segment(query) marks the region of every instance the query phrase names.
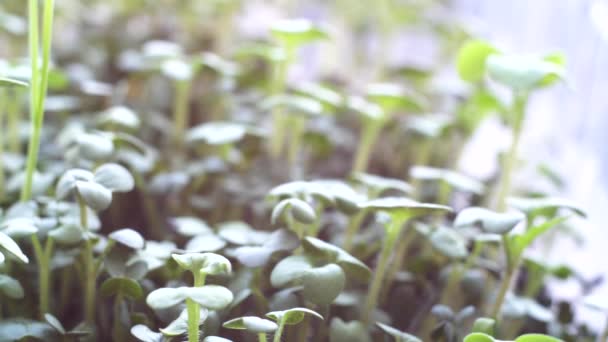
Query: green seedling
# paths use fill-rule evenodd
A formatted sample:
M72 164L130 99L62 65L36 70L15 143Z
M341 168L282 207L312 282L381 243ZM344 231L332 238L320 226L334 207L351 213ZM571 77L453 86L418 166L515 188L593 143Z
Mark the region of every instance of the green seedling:
M314 311L309 309L303 308L293 308L288 310L280 311L275 311L267 313L266 316L274 321L279 325L274 335L273 342L280 342L284 330L286 325L297 325L304 320L306 315L310 315L320 319L324 319L321 315Z
M333 302L345 287L347 276L351 279L356 279L363 283L369 278L371 271L361 262L343 250L316 238L307 237L303 244L305 255L294 255L281 260L274 268L270 277L271 284L275 287L298 286L303 286L303 297L308 301L321 306L327 306Z
M475 311L474 307L468 306L458 312L454 312L450 307L440 304L436 304L431 311L432 315L436 317L437 323L431 331L431 337L433 340L458 341L462 338L461 332L465 324L465 321L473 315Z
M513 140L504 161L497 197L496 207L499 211L503 211L507 208L506 199L509 195L511 184L511 176L517 160L517 152L525 117L526 108L529 96L536 90L552 85L564 77L564 67L565 61L563 55L557 53L540 57L504 54L487 42L476 40L468 42L462 47L457 60L459 75L465 80L474 82L480 81L486 76L498 83L510 89L512 94L512 104L507 119L513 131Z
M219 255L211 253L189 253L181 255L173 254L172 257L182 268L191 272L194 279L193 287L166 288L158 289L150 293L146 300L149 306L157 310L171 307L185 301L187 306L188 332L188 338L189 342L195 342L199 340L200 307L212 310L218 310L226 307L233 301L233 294L226 288L222 286L212 285L205 285L205 280L207 275L212 275L229 274L231 271L231 264L227 259Z
M297 49L302 46L317 41L330 38L326 32L309 21L304 19L289 19L280 21L274 24L271 29L271 33L275 40L277 40L281 49L277 54L275 53L272 60L273 64L273 68L272 79L270 87L270 95L280 95L285 91L289 66L295 61ZM282 106L275 106L272 112L273 122L273 131L271 139L271 155L276 158L282 153L282 145L286 136L286 122L283 114L283 110Z
M259 342L267 342L267 334L274 332L278 329L278 325L274 322L269 320L253 316L246 316L228 320L230 321L224 322L222 326L229 329L244 330L252 332L257 334Z
M290 132L289 136L288 160L291 166L295 167L298 155L306 129L306 125L310 118L318 117L324 113L323 105L319 101L306 97L295 95L274 95L263 102L262 107L274 111L279 107L282 112L282 116L281 121L285 128L290 127ZM273 136L277 133L273 132Z
M186 135L186 142L190 145L195 147L204 144L211 146L216 147L222 159L227 162L231 163L235 161L234 155L235 155L234 145L245 138L249 130L247 126L242 124L231 122L208 122L194 127L189 130Z
M361 322L357 321L353 321L345 322L337 317L332 320L330 326L329 341L332 342L370 342L371 340L366 328Z
M368 101L362 97L352 96L347 99L346 104L348 108L356 113L360 118L362 131L352 168L352 173L365 172L367 167L372 150L384 125L389 121L388 114L378 105Z
M105 262L106 267L112 277L104 281L100 288L100 295L107 297L114 297L114 318L112 335L115 340L122 340L126 338L126 333L123 320L120 318L127 316L123 313L128 313L126 300L135 300L143 297L143 290L138 281L146 274L147 270L146 264L142 261L129 263L125 266L125 261L122 257L123 252L126 248L130 251L138 251L144 249L145 241L139 233L129 227L115 231L108 236L110 240L105 248L106 254L110 253Z
M356 193L350 196L350 201L356 204L361 203L369 199L374 199L379 197L384 193L390 191L402 193L404 195L409 195L412 191L412 187L407 183L401 180L364 173L356 173L352 175L354 183L361 184L367 195L363 195ZM366 211L362 211L357 209L358 210L352 210L353 214L346 230L343 244L343 248L348 251L352 251L354 238L358 232L367 213Z
M373 279L370 286L362 315L364 322L369 322L377 305L377 302L391 254L400 235L404 226L410 220L425 215L436 213L449 212L451 208L440 205L424 203L420 203L406 198L392 197L386 197L365 202L359 205L361 209L364 209L387 213L390 217L390 221L386 224L386 236L382 244L382 248L378 257L378 260Z
M84 300L86 321L92 324L95 318L95 301L97 270L93 249L95 244L93 236L89 236L88 212L87 206L97 212L107 209L112 201L112 192L127 192L132 190L134 186L134 180L130 173L123 167L117 164L104 164L92 172L80 169L73 169L66 172L57 183L55 194L58 199L62 199L71 194L75 196L80 209L80 225L86 236L83 258L85 269L85 285ZM51 254L48 250L52 250L52 239L47 239L47 245L44 250L40 249L39 253L43 255ZM49 296L47 290L45 296Z
M175 98L173 110L173 144L177 149L181 149L183 142L182 140L184 136L190 120L189 113L189 102L192 83L196 75L198 69L193 64L186 61L182 58L171 58L162 62L160 67L163 74L174 82L175 94Z
M518 269L525 250L535 240L542 234L568 219L570 216L556 216L557 212L553 210L554 216L545 220L541 223L537 224L531 215L537 210L544 210L561 208L572 211L573 205L560 206L560 202L555 203L550 201L544 202L541 200L537 200L541 204L528 208L527 217L526 216L527 227L524 233L509 233L517 224L523 220L524 216L518 213L512 214L501 214L480 208L471 208L463 210L458 216L455 221L455 225L459 227L465 226L478 225L486 232L502 235L503 248L505 252L506 266L506 270L495 302L490 312L491 318L496 318L500 317L502 305L508 293ZM579 211L574 211L577 215L585 214Z

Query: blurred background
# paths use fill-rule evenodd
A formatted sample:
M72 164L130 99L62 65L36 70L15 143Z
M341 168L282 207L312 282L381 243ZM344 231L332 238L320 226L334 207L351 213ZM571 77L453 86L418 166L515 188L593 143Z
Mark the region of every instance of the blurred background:
M455 50L469 37L485 38L506 51L527 53L564 52L567 58L567 83L536 93L531 100L520 155L522 161L514 182L524 190L541 189L559 193L580 203L589 213L589 219L576 224L578 238L559 240L551 251L538 251L579 269L588 278L608 274L605 245L608 240L608 230L604 226L608 216L608 96L608 0L520 0L498 1L460 0L297 1L293 0L208 0L204 1L144 0L59 0L53 50L55 62L65 68L70 80L81 85L84 92L100 93L129 66L133 52L139 50L144 42L153 39L171 40L180 44L187 51L213 51L222 56L230 56L246 42L269 39L269 26L278 19L300 17L307 18L327 29L332 37L330 41L305 47L288 75L291 83L324 78L345 84L354 91L366 84L389 76L395 79L398 71L405 75L427 77L432 71L431 90L467 94L467 86L459 80L454 67ZM463 172L487 180L497 171L496 155L509 144L510 135L496 117L489 117L482 122L468 143L457 165ZM25 7L21 0L3 0L0 4L0 58L11 59L26 56L27 50L25 44L13 44L26 35ZM557 190L533 177L544 164L563 184ZM580 295L576 287L561 283L554 290L556 295L572 299ZM608 295L608 286L601 289Z

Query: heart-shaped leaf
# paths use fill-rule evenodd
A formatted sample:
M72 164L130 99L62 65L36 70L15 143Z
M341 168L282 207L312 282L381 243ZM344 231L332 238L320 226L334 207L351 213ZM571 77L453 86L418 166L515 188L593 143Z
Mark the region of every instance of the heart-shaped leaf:
M320 319L324 319L321 315L314 311L306 308L301 308L292 308L287 310L281 311L275 311L267 313L266 316L272 319L277 322L282 322L287 325L295 325L301 322L304 318L306 314L311 315Z
M233 298L232 292L223 286L213 285L207 285L199 287L161 288L151 292L146 299L147 304L154 309L159 310L170 308L184 301L188 298L198 303L203 307L212 310L219 310L224 308L232 302Z
M303 292L304 298L313 303L319 305L330 305L345 287L346 277L341 267L335 264L328 264L323 266L309 269L302 275Z
M319 40L324 40L329 38L328 34L320 28L314 25L311 21L304 19L286 19L275 22L272 26L271 30L271 34L285 46L291 49L296 48L304 44Z
M510 55L492 55L487 58L486 64L488 75L495 81L515 90L522 91L529 91L551 82L545 80L563 78L565 73L564 67L558 63L540 58L528 56Z
M243 246L234 250L234 255L240 263L248 267L259 267L265 265L274 253L280 251L286 251L295 249L300 244L298 237L293 232L283 229L279 229L268 236L265 242L260 246Z
M2 222L0 224L0 230L10 237L14 238L18 238L30 236L38 232L38 228L34 219L29 217L17 217L15 218L7 218Z
M137 281L127 278L109 278L101 284L100 293L104 296L111 296L120 295L124 296L128 298L135 299L140 298L143 294L143 290Z
M88 182L93 180L94 176L92 172L82 169L70 169L64 173L57 183L55 194L58 199L62 199L68 196L76 187L77 182L82 181Z
M301 93L309 96L321 102L326 105L336 108L342 106L343 99L341 95L337 92L325 86L312 82L303 82L295 85L295 90Z
M365 173L356 173L352 176L354 180L372 189L377 193L380 194L388 190L396 190L404 193L405 194L410 194L413 190L411 185L401 180L397 179L384 177L376 175Z
M142 237L140 233L130 228L124 228L113 232L107 236L112 240L113 240L129 248L136 250L143 249L145 245L145 241L143 237Z
M475 332L468 335L464 338L463 342L495 342L496 340L491 336L484 333Z
M109 163L101 166L94 171L94 181L112 192L130 192L134 187L134 179L129 171L121 165L113 163Z
M130 330L131 334L140 341L145 342L162 342L163 338L162 334L153 331L146 326L142 324L134 325Z
M76 142L78 149L79 155L90 160L101 160L109 158L114 151L114 145L110 137L97 133L82 133L76 137Z
M176 81L187 81L193 78L195 72L190 64L183 60L178 58L171 58L162 62L161 66L161 70L164 75Z
M452 229L445 227L439 227L431 233L429 237L432 247L448 258L455 259L464 259L468 254L468 252L465 239L457 232Z
M213 234L213 230L208 225L205 221L199 218L191 216L184 216L182 217L176 217L171 219L171 223L175 226L176 231L181 235L187 236L191 236Z
M540 334L527 334L523 335L519 336L521 337L516 338L514 342L563 342L562 340L555 338L551 336Z
M136 113L132 110L126 107L122 106L114 106L104 111L99 117L98 122L100 125L114 127L118 127L129 130L135 130L140 127L141 121Z
M194 127L189 130L186 136L186 141L191 144L196 144L203 143L211 145L223 145L236 143L246 136L247 130L246 126L242 124L231 122L208 122Z
M267 333L274 332L278 327L278 325L272 321L253 316L246 316L232 319L222 324L222 326L229 329L246 330L256 333Z
M218 235L225 240L232 244L239 245L259 245L264 244L269 237L269 233L265 231L259 231L254 229L245 222L238 221L222 222L218 227Z
M222 239L215 235L211 234L207 235L202 235L196 236L190 240L186 243L185 250L190 253L215 252L225 247L227 243Z
M553 197L523 198L525 197L509 197L508 202L509 206L520 210L530 217L534 217L538 215L546 215L551 216L555 215L555 211L561 209L566 209L582 217L586 217L586 212L575 203L569 200L563 198Z
M28 263L29 261L28 257L24 254L16 242L10 237L4 233L0 231L0 247L7 251L24 263Z
M84 233L81 227L77 225L71 224L66 225L62 225L57 228L52 230L48 232L48 236L51 237L60 244L71 245L78 243L84 240Z
M403 110L411 112L422 112L428 105L427 101L421 95L417 94L410 90L402 87L400 85L387 83L368 84L366 96L372 101L380 105L385 112L389 113L398 110Z
M306 251L312 254L321 255L329 262L338 264L346 273L347 277L351 277L363 282L367 281L371 275L371 270L362 262L344 250L336 246L319 239L312 237L306 237L303 242L303 246Z
M476 207L471 207L463 210L458 214L454 222L454 226L458 228L463 227L478 225L486 232L496 234L505 234L509 232L525 218L521 213L499 213L484 208Z
M287 211L298 221L305 224L311 224L315 222L316 218L316 214L313 208L306 202L296 198L288 198L278 203L273 209L271 216L271 221L274 225L278 222L279 218L283 217Z
M386 112L377 104L370 102L363 98L358 96L352 96L347 99L347 107L355 112L364 120L370 122L374 122L381 123L385 122L388 118Z
M233 341L228 339L216 336L208 336L203 339L203 342L233 342Z
M19 282L19 281L9 276L4 274L0 274L0 292L5 296L9 298L16 299L20 299L24 297L24 292L23 288Z
M112 199L112 192L100 184L94 182L80 181L76 181L76 188L79 194L87 205L92 209L98 212L107 209L111 203Z
M286 286L292 282L301 279L306 273L306 272L314 267L312 260L306 256L300 255L293 255L283 259L275 266L271 273L270 278L271 283L273 286L278 288Z
M199 272L206 274L213 275L227 274L231 273L231 264L229 260L222 256L214 253L186 253L184 254L172 254L172 258L183 268L189 270L194 273Z
M481 317L476 319L472 327L471 331L473 332L482 333L490 335L493 335L495 332L496 322L494 319L483 317Z
M459 50L457 58L457 69L460 77L464 80L470 82L477 82L482 80L486 72L486 61L489 56L498 52L497 49L487 42L480 40L468 40Z
M401 222L405 220L425 215L440 213L451 212L452 208L445 206L436 204L422 203L403 197L385 197L372 200L359 204L359 207L363 209L370 209L388 213L392 218L395 221Z
M371 342L371 339L364 324L358 321L343 322L340 318L336 317L332 319L330 326L330 333L329 342Z

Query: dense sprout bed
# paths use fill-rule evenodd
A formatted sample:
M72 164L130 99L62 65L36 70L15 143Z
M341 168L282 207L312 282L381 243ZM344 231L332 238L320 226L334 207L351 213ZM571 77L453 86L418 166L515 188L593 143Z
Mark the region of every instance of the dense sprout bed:
M381 41L401 30L430 32L441 52L427 66L385 63L386 56L369 57L357 49L349 52L359 64L349 73L321 69L314 81L289 77L289 72L312 54L308 49L337 45L341 38L329 23L290 18L271 22L263 40L237 33L239 15L251 5L246 1L95 1L6 1L0 3L0 45L7 53L0 66L0 341L333 341L503 341L532 342L605 340L574 316L574 306L584 302L600 311L608 311L604 300L590 296L575 302L553 300L544 287L547 280L575 281L587 297L599 281L582 277L567 265L556 265L525 252L540 242L548 250L557 236L574 236L576 218L586 215L576 204L558 196L564 180L545 165L538 165L537 181L546 187L522 187L511 180L521 162L517 152L530 96L563 80L565 63L560 53L519 56L472 37L447 11L448 1L379 1L366 8L344 1L315 4L339 17L352 41L361 42L370 35ZM498 118L512 134L512 146L499 156L500 171L489 179L475 179L456 170L465 145L487 117ZM462 79L457 88L441 76L447 68Z

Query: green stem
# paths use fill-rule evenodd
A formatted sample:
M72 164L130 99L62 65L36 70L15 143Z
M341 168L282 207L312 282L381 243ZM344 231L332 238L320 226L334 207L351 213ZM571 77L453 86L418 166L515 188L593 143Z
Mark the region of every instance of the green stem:
M5 111L2 107L7 105L7 97L5 91L0 90L0 132L3 132L0 135L0 203L2 203L5 195L5 178L3 160L4 162L4 132L8 132L6 131L4 126L5 116Z
M389 225L386 238L384 240L383 245L378 260L372 281L370 285L364 308L362 315L362 321L368 324L373 315L373 312L376 308L382 284L388 263L402 226L405 222L404 220L394 221Z
M298 329L297 342L304 342L308 341L308 336L309 330L310 320L308 315L307 314L299 325Z
M506 200L509 194L511 186L511 179L517 158L517 151L522 131L523 123L525 115L525 109L527 102L527 96L524 94L514 94L513 112L514 116L513 129L513 139L508 153L505 157L502 170L497 199L497 211L506 211Z
M7 134L9 151L16 154L20 152L20 138L19 134L20 108L20 103L21 93L15 89L13 93L13 98L7 102L8 121L8 129Z
M450 196L452 191L451 185L445 181L440 179L439 183L439 187L437 197L437 203L440 204L444 205L448 205L450 200Z
M392 284L395 278L397 273L403 267L403 263L406 259L409 248L416 235L414 230L412 229L406 231L402 239L397 242L397 250L393 259L394 261L390 265L384 285L381 290L381 294L380 298L385 299L388 295Z
M159 217L159 212L154 201L153 196L149 192L147 188L147 184L141 174L136 170L132 170L131 174L133 175L136 187L139 191L138 192L143 208L144 213L144 217L148 226L151 232L151 236L157 239L163 239L164 237L163 229L158 222L162 221Z
M283 318L281 318L278 323L278 327L274 335L273 342L281 342L281 337L284 329L285 323L285 319Z
M38 0L29 0L29 41L31 65L30 104L30 114L31 118L30 139L28 147L28 153L26 165L26 174L23 188L21 194L21 200L24 201L31 199L34 173L37 165L41 134L44 118L44 106L48 84L48 76L50 65L50 54L53 20L54 4L54 0L46 0L43 12L42 57L42 67L40 71L38 68L39 46L39 27L38 23L39 17L39 7Z
M200 305L196 302L188 298L186 301L188 316L188 342L199 342L199 334L200 312ZM199 272L192 272L194 279L194 287L199 287L203 286L205 282L206 274Z
M121 322L120 318L121 316L121 306L123 297L121 293L118 293L115 297L113 310L114 310L113 317L113 330L112 335L115 341L124 341L125 339Z
M507 297L507 293L509 293L509 289L511 288L511 284L515 278L515 270L517 267L516 265L515 268L509 267L508 266L507 271L503 276L498 293L495 300L491 310L490 311L490 317L499 320L501 312L502 305Z
M177 81L175 85L175 98L173 111L174 131L174 141L175 147L179 150L181 150L183 146L183 141L186 129L189 123L188 106L189 104L190 90L192 82L188 80L189 81Z
M273 131L271 137L270 153L273 158L277 158L281 155L285 138L285 123L284 110L283 106L275 106L272 111L273 127ZM269 89L270 94L275 96L280 94L285 90L288 68L294 54L292 49L285 48L286 50L286 58L280 61L276 61L273 67L273 74Z
M31 237L33 247L36 261L39 272L39 317L43 319L45 313L49 313L50 276L50 263L54 246L54 242L52 238L48 237L43 248L37 235L33 234Z
M451 304L451 300L455 299L453 295L455 294L456 287L461 277L463 270L464 266L458 263L454 263L450 272L448 278L442 291L441 296L439 303L447 305L454 308Z
M306 122L305 117L296 116L289 119L291 125L290 130L291 131L289 145L288 154L288 158L289 164L292 170L294 170L296 165L298 154L305 130Z
M96 279L97 277L94 257L93 244L88 234L85 241L85 246L83 254L85 283L84 296L84 301L85 321L90 324L94 324L95 320L95 309L96 287ZM77 193L76 196L80 211L80 223L83 230L88 233L88 217L87 208L85 203L81 196Z
M261 342L267 342L267 338L266 333L258 333L258 341Z
M358 211L349 221L348 226L346 230L343 245L343 249L348 252L352 252L354 238L359 230L363 220L366 214L364 211Z
M371 152L373 147L382 128L382 124L374 121L369 122L363 122L364 125L362 134L352 168L352 173L361 172L365 172L367 168Z

